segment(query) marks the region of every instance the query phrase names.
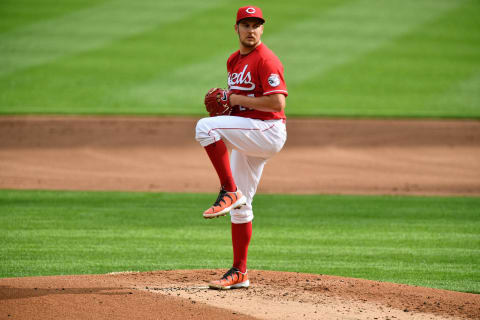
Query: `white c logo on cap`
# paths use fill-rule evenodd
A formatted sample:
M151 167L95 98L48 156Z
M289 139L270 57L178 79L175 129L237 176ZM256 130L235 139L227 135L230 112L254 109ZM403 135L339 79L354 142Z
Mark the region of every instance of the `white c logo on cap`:
M251 7L249 8L248 9L247 7L246 12L250 14L254 14L255 13L255 9Z

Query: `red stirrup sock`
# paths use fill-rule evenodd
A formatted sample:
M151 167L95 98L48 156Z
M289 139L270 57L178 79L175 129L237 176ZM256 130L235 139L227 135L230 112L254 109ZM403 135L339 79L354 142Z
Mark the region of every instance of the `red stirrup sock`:
M231 223L232 242L233 248L234 259L233 266L234 267L240 270L240 272L245 273L247 269L247 261L248 249L252 234L252 222L241 224L237 224Z
M237 190L237 187L234 181L233 176L231 170L229 157L228 150L225 144L222 140L220 140L212 144L206 146L205 149L217 173L220 180L221 186L227 191L233 192Z

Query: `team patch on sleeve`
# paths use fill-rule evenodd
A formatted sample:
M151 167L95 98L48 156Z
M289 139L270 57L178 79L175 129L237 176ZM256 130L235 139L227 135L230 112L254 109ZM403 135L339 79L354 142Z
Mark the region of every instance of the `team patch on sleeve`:
M280 78L278 74L276 74L272 73L268 78L268 82L271 87L276 87L280 85Z

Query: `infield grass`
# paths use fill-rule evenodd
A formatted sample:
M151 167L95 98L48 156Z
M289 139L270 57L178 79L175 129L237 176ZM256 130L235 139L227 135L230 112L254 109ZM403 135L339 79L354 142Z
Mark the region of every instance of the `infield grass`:
M96 0L52 1L2 0L0 6L0 114L115 114L206 115L202 103L205 92L212 86L226 87L226 58L239 47L233 27L238 1L203 0L159 1ZM335 0L316 1L312 0L283 1L265 0L260 4L267 20L263 40L282 59L290 95L287 101L287 116L418 117L480 118L480 2L476 0L405 0L401 1Z
M254 232L249 254L249 269L293 271L354 277L462 291L480 293L480 198L368 196L272 195L258 194L255 200ZM173 269L228 268L232 263L229 217L205 221L200 214L216 197L211 194L22 191L0 190L0 277L105 273L117 271L139 271Z

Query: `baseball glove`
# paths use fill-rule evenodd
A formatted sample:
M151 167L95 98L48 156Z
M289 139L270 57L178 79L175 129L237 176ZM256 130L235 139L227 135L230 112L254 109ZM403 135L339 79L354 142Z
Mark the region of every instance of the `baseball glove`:
M230 92L220 88L212 88L206 93L204 103L207 111L212 117L222 115L226 115L230 114L231 110L230 97Z

